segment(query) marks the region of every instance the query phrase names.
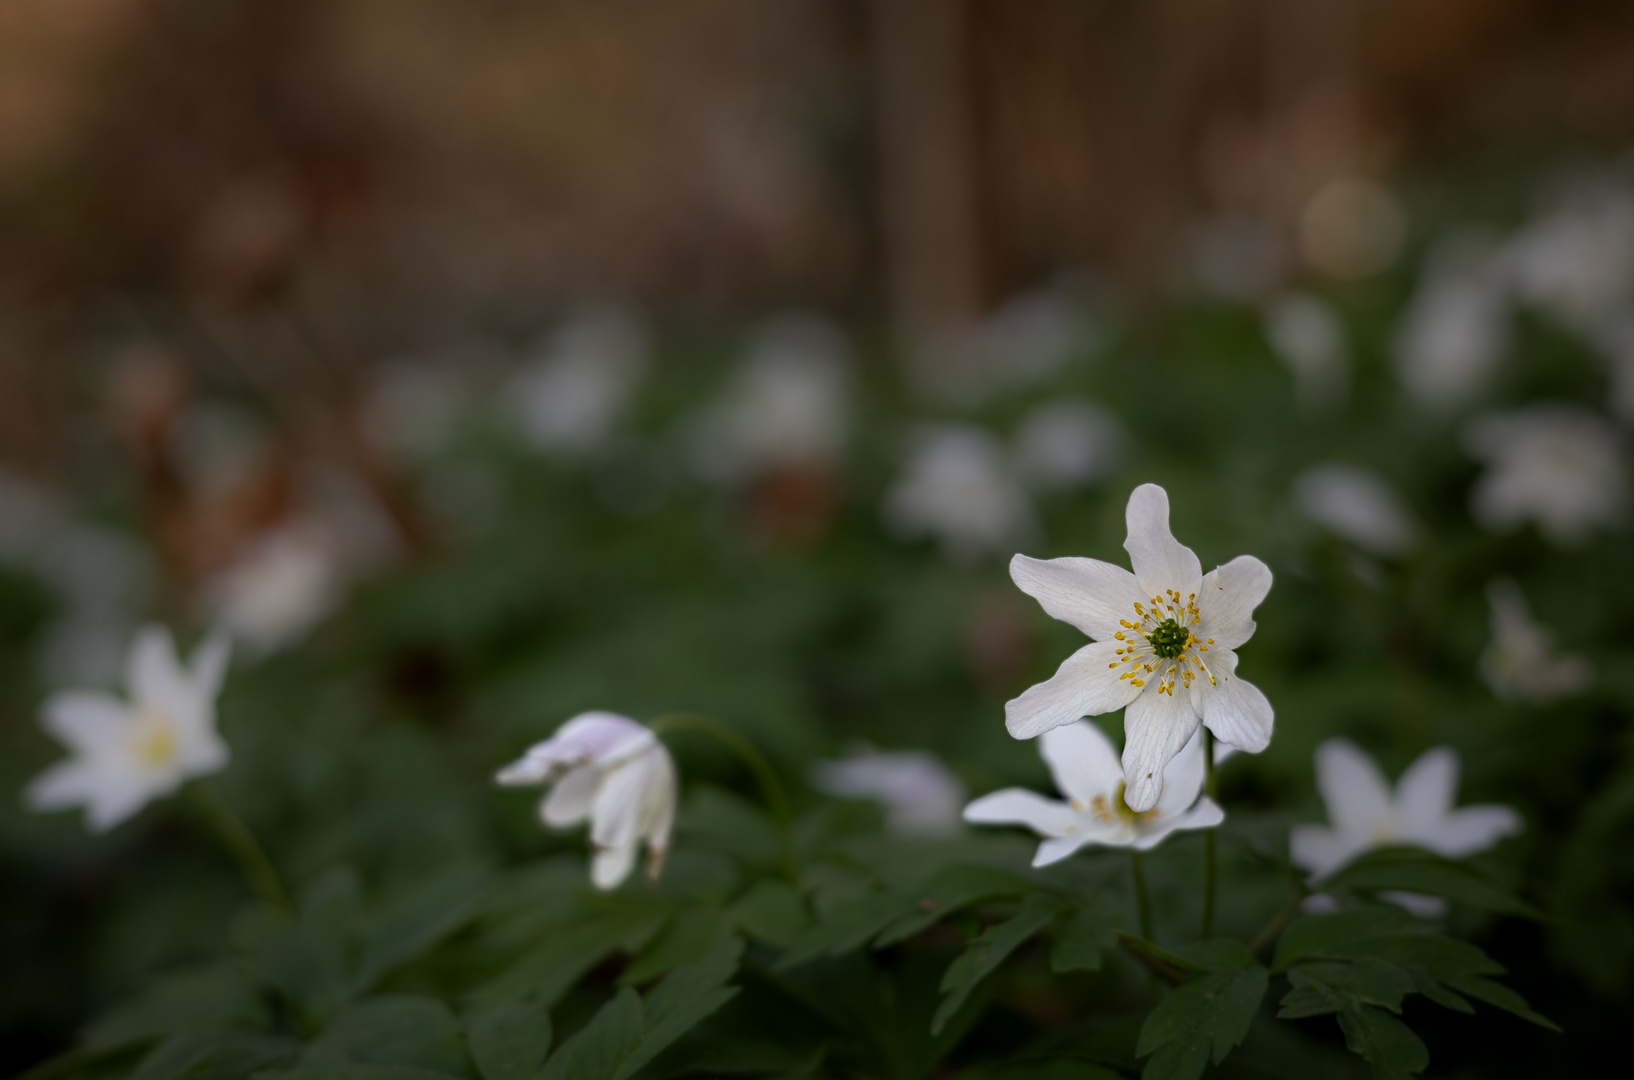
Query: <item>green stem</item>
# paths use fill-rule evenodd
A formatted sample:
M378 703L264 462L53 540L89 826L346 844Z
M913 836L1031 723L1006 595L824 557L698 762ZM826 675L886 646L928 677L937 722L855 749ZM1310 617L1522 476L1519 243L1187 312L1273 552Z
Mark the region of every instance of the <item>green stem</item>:
M1151 903L1143 868L1141 856L1138 851L1131 850L1130 855L1132 879L1137 905L1138 921L1142 938L1150 940L1152 936L1152 918Z
M763 798L775 821L781 845L784 872L792 884L799 885L800 876L791 811L782 785L770 763L750 742L730 727L711 717L700 714L667 714L654 719L648 727L658 736L668 731L690 731L711 736L729 748L755 776Z
M291 914L293 909L277 873L261 846L239 816L231 809L207 781L197 780L187 786L186 791L194 808L205 821L237 864L247 884L268 905L283 914Z
M1298 914L1306 897L1310 895L1309 890L1302 890L1295 893L1279 912L1275 915L1253 940L1249 947L1249 951L1256 956L1262 956L1276 941L1284 929Z
M1211 939L1214 927L1218 870L1217 863L1217 827L1206 830L1204 838L1204 888L1200 935L1203 940ZM1203 733L1203 750L1205 770L1204 794L1212 800L1216 794L1216 783L1213 756L1213 734L1204 727Z

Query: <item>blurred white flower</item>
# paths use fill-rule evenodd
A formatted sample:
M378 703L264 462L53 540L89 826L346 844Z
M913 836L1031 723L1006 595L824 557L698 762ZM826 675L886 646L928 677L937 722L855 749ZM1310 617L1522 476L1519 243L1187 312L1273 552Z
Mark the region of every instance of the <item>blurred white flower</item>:
M1269 743L1275 716L1262 691L1236 676L1236 652L1256 630L1252 614L1271 588L1272 574L1261 560L1244 554L1204 576L1195 553L1178 542L1169 531L1169 498L1162 487L1147 483L1135 489L1128 502L1126 543L1134 573L1098 560L1078 557L1039 560L1016 554L1010 567L1013 580L1052 616L1074 625L1095 640L1068 658L1053 677L1005 704L1007 728L1015 738L1031 738L1081 718L1126 709L1123 769L1130 782L1126 799L1134 811L1147 811L1158 802L1165 767L1204 723L1218 738L1241 750L1258 753Z
M1008 549L1035 530L1032 503L1013 472L1001 445L991 434L977 427L949 425L929 428L920 432L902 475L887 494L884 507L887 523L903 536L935 536L950 559L965 563Z
M1472 492L1472 511L1477 520L1492 530L1508 529L1531 519L1552 543L1568 547L1582 544L1595 529L1617 525L1624 518L1627 502L1627 480L1621 456L1621 439L1615 426L1594 413L1571 404L1543 403L1506 413L1484 416L1469 428L1465 441L1468 452L1488 465Z
M1403 554L1415 545L1418 535L1417 525L1396 493L1383 478L1370 471L1341 464L1319 464L1306 469L1296 477L1293 487L1294 500L1299 510L1308 518L1346 541L1371 554L1389 557Z
M1299 825L1290 834L1290 861L1311 873L1313 883L1320 883L1366 851L1393 845L1417 846L1448 858L1461 858L1489 848L1501 838L1521 831L1521 820L1513 809L1499 805L1478 805L1453 809L1459 773L1459 757L1451 748L1435 748L1420 756L1402 775L1394 793L1372 759L1347 739L1335 738L1321 743L1315 756L1317 786L1326 805L1331 826Z
M1564 193L1549 209L1522 228L1504 247L1501 262L1511 287L1519 298L1551 313L1569 328L1589 330L1604 313L1629 302L1634 291L1634 197L1619 185L1602 181L1579 184Z
M625 412L649 363L650 343L646 328L636 315L620 307L589 308L573 316L550 337L539 356L514 376L505 393L505 404L518 412L525 436L541 451L579 457L602 447Z
M1056 400L1037 406L1023 418L1015 437L1014 459L1019 476L1032 486L1045 491L1066 491L1106 480L1121 464L1128 435L1120 422L1105 408L1088 401Z
M865 749L842 760L817 762L813 777L814 786L828 794L846 798L871 798L883 803L887 811L887 824L902 834L943 835L957 831L966 791L963 785L936 756L923 752L887 752Z
M294 523L260 537L238 559L202 588L203 608L216 624L255 656L264 656L301 638L338 606L343 584L335 550L318 528L308 523Z
M226 766L230 752L216 730L215 702L228 665L229 643L213 635L198 647L189 668L179 662L170 633L161 627L148 626L138 633L129 652L127 677L128 701L97 691L56 692L42 706L45 729L69 747L74 756L41 774L26 788L25 799L32 810L49 810L84 804L88 829L103 833L135 814L150 801L176 791L187 779L215 772Z
M666 855L676 810L678 779L672 756L650 729L625 716L603 712L587 712L570 719L549 739L530 748L522 758L499 771L495 780L506 787L555 783L538 807L542 823L554 829L569 828L589 820L592 850L592 882L604 891L619 886L631 872L639 845L646 843L648 877L656 880Z
M1510 307L1499 275L1495 270L1488 240L1469 233L1446 240L1433 252L1413 298L1396 330L1395 359L1398 376L1408 391L1423 405L1440 410L1452 409L1475 399L1490 383L1509 347L1511 334Z
M1552 631L1534 620L1519 586L1510 579L1498 579L1489 583L1487 592L1490 608L1492 640L1480 659L1480 674L1499 698L1543 704L1580 692L1589 685L1591 674L1588 662L1580 656L1556 651Z
M767 321L754 336L746 359L723 397L694 420L689 435L694 466L704 478L730 484L784 468L832 468L844 454L853 409L848 369L851 348L842 333L828 321L809 315L785 315Z
M1291 293L1283 295L1267 306L1264 316L1264 328L1267 341L1294 379L1300 407L1308 412L1318 412L1342 403L1349 391L1351 360L1342 322L1330 304L1309 294Z
M1211 798L1200 796L1205 776L1201 734L1194 734L1184 749L1165 766L1160 794L1152 808L1138 813L1126 802L1124 773L1114 746L1094 724L1082 720L1048 731L1039 739L1041 753L1065 802L1050 800L1026 789L1010 788L981 797L965 808L964 820L982 824L1021 824L1044 836L1032 863L1036 868L1062 860L1087 844L1149 850L1176 830L1210 828L1224 821L1223 811Z
M1192 238L1192 270L1198 286L1206 292L1239 302L1250 302L1275 290L1286 277L1289 259L1286 242L1276 226L1263 218L1242 214L1232 214L1214 218L1200 226Z
M1626 308L1608 316L1592 331L1591 340L1606 362L1610 381L1609 411L1625 424L1634 422L1634 308Z
M981 346L991 382L1001 385L1025 385L1054 374L1063 368L1089 340L1088 331L1076 301L1065 289L1051 287L1025 293L1009 299L983 321L980 327Z

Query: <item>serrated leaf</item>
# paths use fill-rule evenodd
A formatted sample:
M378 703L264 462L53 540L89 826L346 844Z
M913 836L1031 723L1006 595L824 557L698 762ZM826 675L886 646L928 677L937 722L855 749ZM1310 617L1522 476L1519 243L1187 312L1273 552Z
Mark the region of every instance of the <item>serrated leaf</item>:
M1065 902L1057 898L1036 894L1025 901L1021 910L1015 917L988 928L949 966L939 987L945 995L932 1021L931 1032L937 1035L965 1001L972 989L1018 947L1051 923L1063 910Z
M370 919L353 985L354 992L360 993L367 990L392 969L418 957L463 925L475 914L481 902L491 891L495 883L492 874L484 868L458 867L418 886L399 897Z
M1446 983L1458 991L1511 1013L1537 1025L1560 1033L1561 1027L1532 1010L1521 995L1507 986L1476 975L1456 975L1445 978Z
M1308 985L1295 986L1280 1000L1277 1019L1298 1019L1336 1013L1347 1006L1347 1001L1325 984L1317 983Z
M1348 941L1369 938L1407 928L1413 922L1406 912L1393 907L1368 908L1327 915L1305 916L1290 924L1278 941L1272 968L1273 972L1280 972L1290 964L1304 957L1321 954Z
M641 999L634 989L626 987L620 990L613 1000L601 1008L586 1026L573 1036L547 1061L540 1080L611 1080L618 1075L624 1062L634 1054L641 1042L643 1031L643 1012Z
M952 866L935 873L922 885L910 891L911 909L884 928L874 939L874 948L884 947L910 938L961 909L975 903L998 899L1024 896L1037 887L1027 879L1006 871L980 866Z
M1401 966L1418 966L1437 976L1502 974L1504 969L1478 948L1465 942L1435 934L1410 934L1388 934L1344 943L1329 950L1329 955L1349 958L1370 957L1385 960Z
M1470 907L1537 919L1545 918L1544 914L1509 891L1481 877L1465 864L1449 860L1398 852L1382 852L1360 859L1331 877L1323 885L1324 890L1335 893L1354 892L1373 893L1395 891L1432 895Z
M1410 1080L1412 1075L1421 1071L1429 1064L1428 1052L1422 1041L1402 1022L1383 1010L1368 1006L1357 1006L1339 1012L1339 1021L1346 1038L1347 1047L1369 1063L1375 1080Z
M1104 952L1116 946L1118 938L1113 919L1092 908L1080 908L1066 918L1056 936L1051 950L1050 961L1052 970L1059 973L1075 970L1100 970Z
M917 907L917 900L901 893L879 890L870 892L838 905L831 911L820 916L816 922L791 940L777 966L785 969L808 961L820 955L836 955L862 946L895 920L911 913Z
M1394 964L1370 957L1347 962L1331 961L1316 961L1299 964L1288 971L1289 983L1296 988L1319 987L1360 1004L1377 1005L1399 1013L1403 997L1417 988L1411 973Z
M1137 1046L1137 1056L1151 1056L1142 1074L1146 1080L1197 1080L1210 1058L1218 1065L1245 1036L1268 986L1269 973L1261 966L1210 972L1173 990L1150 1014L1141 1029Z
M519 1001L495 1007L472 1015L466 1022L467 1040L471 1056L484 1080L532 1080L542 1068L552 1040L552 1028L548 1012L535 1002Z
M621 908L602 912L562 925L537 945L525 952L502 973L466 994L465 1006L469 1009L480 1009L523 998L535 1000L547 1007L553 1004L586 973L616 951L638 949L662 927L667 917L662 911Z
M463 1076L468 1074L467 1060L458 1022L447 1006L437 999L416 995L384 995L358 1002L339 1014L301 1056L300 1071L345 1069L351 1065L402 1066L446 1075Z
M130 1080L235 1080L265 1070L277 1068L293 1060L298 1052L298 1045L289 1040L257 1034L234 1032L177 1034L158 1044L140 1063L130 1075Z
M724 911L708 907L691 907L677 914L657 937L620 975L618 986L638 986L669 973L683 964L698 961L731 936L731 921Z

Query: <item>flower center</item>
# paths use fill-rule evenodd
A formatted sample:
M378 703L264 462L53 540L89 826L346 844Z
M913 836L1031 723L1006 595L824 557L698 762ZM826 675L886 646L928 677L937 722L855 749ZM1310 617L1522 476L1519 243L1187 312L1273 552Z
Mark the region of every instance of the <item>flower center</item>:
M178 739L175 725L169 714L153 711L143 711L138 715L136 728L130 735L128 744L132 755L142 764L151 768L160 768L169 764L176 758L178 750Z
M1128 667L1118 679L1130 679L1135 687L1144 687L1148 675L1158 675L1158 692L1172 695L1177 680L1188 690L1194 678L1205 677L1211 685L1216 683L1203 655L1214 645L1214 638L1202 639L1193 631L1202 622L1194 593L1184 597L1172 589L1151 598L1150 605L1136 601L1133 606L1137 621L1120 620L1121 630L1113 636L1120 643L1114 654L1120 658L1108 664L1109 668Z
M1117 791L1110 801L1105 795L1097 795L1091 802L1088 809L1098 820L1109 824L1121 819L1127 823L1136 824L1148 821L1156 817L1159 811L1156 806L1146 811L1138 812L1129 807L1125 799L1125 784L1120 781ZM1074 809L1082 809L1082 804L1074 802Z

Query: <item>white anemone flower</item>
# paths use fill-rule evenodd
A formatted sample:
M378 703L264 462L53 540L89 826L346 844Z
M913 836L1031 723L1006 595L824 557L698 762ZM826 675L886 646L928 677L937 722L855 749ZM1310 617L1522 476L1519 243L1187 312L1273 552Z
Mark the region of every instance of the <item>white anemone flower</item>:
M957 831L966 791L963 785L936 756L923 752L884 752L866 749L840 760L818 762L813 775L814 786L828 794L846 798L872 798L885 805L888 824L893 831L908 835L946 835Z
M1295 480L1293 487L1295 503L1304 516L1346 541L1373 555L1388 557L1399 556L1412 549L1418 538L1417 525L1396 493L1383 478L1370 471L1346 465L1329 463L1308 467Z
M1439 246L1399 326L1395 346L1395 364L1402 383L1412 396L1429 408L1445 411L1470 402L1490 384L1509 348L1512 329L1509 302L1486 238L1459 234Z
M1481 417L1467 432L1466 449L1489 466L1472 492L1472 511L1477 520L1490 529L1504 530L1531 519L1552 543L1566 548L1583 544L1596 529L1618 525L1627 510L1627 479L1621 456L1621 438L1616 427L1593 412L1573 405L1542 403L1512 412Z
M1511 287L1520 298L1551 313L1569 328L1589 329L1605 312L1627 302L1634 287L1634 200L1619 184L1591 181L1571 187L1547 212L1530 222L1507 243L1502 261Z
M1367 851L1393 845L1417 846L1447 858L1461 858L1490 848L1501 838L1521 831L1521 818L1511 807L1491 804L1454 808L1460 765L1457 752L1444 746L1429 750L1406 769L1393 793L1374 761L1350 741L1338 737L1321 743L1315 756L1317 786L1326 805L1331 826L1298 825L1290 833L1290 861L1311 873L1313 882L1320 883Z
M1138 813L1158 804L1164 767L1192 738L1201 722L1222 741L1247 752L1259 752L1269 743L1275 716L1262 691L1236 676L1236 650L1252 636L1256 625L1251 614L1271 588L1272 573L1259 559L1244 554L1204 575L1195 552L1179 543L1169 531L1169 498L1162 487L1145 483L1133 491L1126 512L1128 535L1125 543L1134 573L1094 559L1076 557L1040 560L1017 554L1011 562L1011 578L1052 616L1072 624L1095 640L1064 661L1055 676L1006 703L1006 724L1012 737L1031 738L1084 717L1126 709L1123 766L1129 781L1127 804Z
M128 701L94 690L54 693L43 705L43 724L49 732L68 746L75 756L43 772L26 788L25 800L33 810L48 810L85 805L87 826L92 832L103 833L136 814L148 802L176 791L187 779L217 772L227 764L230 752L216 729L216 699L227 668L230 646L225 637L211 636L198 647L188 668L180 663L169 631L152 625L138 632L127 659Z
M922 431L901 477L887 494L884 510L888 525L905 536L934 536L952 561L971 564L984 555L1004 551L1036 529L1031 502L1012 470L1001 445L990 433L972 426L948 425Z
M1578 655L1556 652L1552 631L1534 620L1519 586L1509 578L1489 582L1488 593L1491 615L1492 641L1480 658L1480 671L1487 684L1498 698L1544 704L1581 692L1589 684L1591 673L1587 660Z
M555 783L538 807L541 820L549 828L567 829L589 820L592 850L592 881L599 889L610 890L622 883L632 870L639 845L646 843L648 877L656 880L666 856L675 815L678 783L676 768L668 751L650 729L630 718L606 712L587 712L570 719L549 739L530 748L522 758L499 771L495 780L506 787Z
M1021 421L1015 436L1014 462L1019 476L1042 491L1067 491L1103 481L1121 464L1128 438L1124 427L1108 410L1092 402L1079 400L1055 400L1036 407Z
M269 654L304 636L338 605L343 584L337 553L315 527L292 525L263 537L204 589L204 604L222 629L258 656Z
M1351 378L1351 361L1343 325L1332 305L1309 294L1293 293L1281 297L1266 307L1264 318L1264 329L1267 341L1294 379L1300 406L1307 412L1318 412L1341 403L1347 395Z
M525 436L541 451L566 457L582 457L604 448L635 396L639 383L649 364L651 347L646 327L635 313L616 307L590 309L573 316L549 338L537 359L519 372L506 392L505 405L518 413Z
M1211 828L1225 820L1223 811L1210 797L1200 795L1205 777L1201 737L1195 735L1165 769L1160 796L1150 809L1136 812L1125 799L1124 771L1111 741L1094 725L1083 720L1046 732L1040 740L1040 751L1065 802L1050 800L1024 788L1005 789L979 798L964 809L965 820L978 824L1023 824L1046 838L1040 845L1032 864L1038 868L1064 859L1086 845L1151 849L1176 830Z

